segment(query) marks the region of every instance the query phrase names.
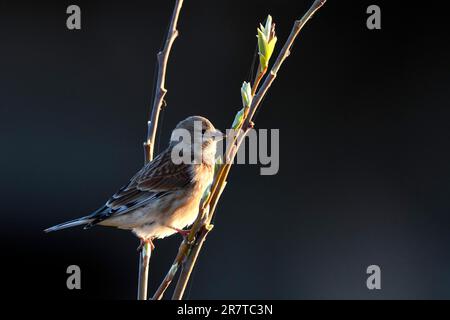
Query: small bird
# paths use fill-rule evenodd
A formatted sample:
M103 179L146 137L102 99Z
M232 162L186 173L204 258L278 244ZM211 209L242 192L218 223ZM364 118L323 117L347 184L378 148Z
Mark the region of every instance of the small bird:
M113 227L130 230L141 240L141 245L148 242L154 249L153 240L157 238L164 238L177 232L184 236L188 234L189 230L182 230L194 222L197 216L201 199L207 187L211 184L214 173L215 156L218 142L225 137L208 119L200 116L191 116L180 122L172 132L169 146L131 178L129 182L117 192L101 207L89 215L48 228L44 232L50 232L81 225L85 225L85 229L98 225ZM201 150L199 162L185 161L181 162L175 156L183 156L186 150L194 156L198 156L197 150ZM188 133L187 137L182 133ZM188 159L192 160L190 154Z

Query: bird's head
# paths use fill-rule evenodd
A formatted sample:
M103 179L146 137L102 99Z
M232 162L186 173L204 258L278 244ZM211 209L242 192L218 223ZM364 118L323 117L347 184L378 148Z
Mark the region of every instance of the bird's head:
M191 116L178 123L172 133L170 141L171 145L176 144L189 150L192 150L194 153L201 150L203 158L203 162L209 162L214 163L215 155L217 146L217 142L225 138L225 136L221 131L216 129L210 121L204 117L200 116Z

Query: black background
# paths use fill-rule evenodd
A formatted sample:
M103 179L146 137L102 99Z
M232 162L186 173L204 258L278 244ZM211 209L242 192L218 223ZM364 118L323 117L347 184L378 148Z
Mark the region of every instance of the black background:
M235 166L217 212L215 224L200 258L186 297L208 299L379 299L450 298L449 167L449 47L446 11L435 2L413 3L406 1L328 1L302 32L289 59L285 62L255 121L258 128L280 128L280 172L274 176L260 176L258 165ZM76 1L82 12L82 31L71 31L66 28L66 8L72 1L2 1L0 5L0 157L0 235L3 290L13 297L27 296L36 299L75 298L135 298L138 262L137 240L131 233L100 227L85 231L78 228L45 235L42 230L49 226L86 214L97 208L141 167L143 160L142 143L152 95L156 52L161 48L174 1ZM294 20L305 12L313 1L227 1L185 0L179 23L180 35L173 47L167 79L167 106L161 123L160 144L164 147L175 124L190 114L206 115L218 128L228 128L241 102L239 89L243 80L248 80L256 45L256 27L270 12L277 24L278 50L289 33ZM150 292L156 288L176 254L180 236L158 241L151 263ZM66 266L76 264L82 268L82 291L66 290ZM382 290L370 291L366 288L366 268L373 263L382 268ZM366 7L377 3L382 9L382 29L373 31L366 29Z

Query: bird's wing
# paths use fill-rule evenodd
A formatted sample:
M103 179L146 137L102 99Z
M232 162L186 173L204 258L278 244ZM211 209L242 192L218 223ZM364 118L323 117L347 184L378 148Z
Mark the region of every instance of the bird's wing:
M192 165L182 164L177 165L172 162L170 149L166 149L153 160L144 166L130 181L111 197L105 205L93 213L90 217L94 219L87 227L92 226L110 217L125 214L150 202L183 188L191 182L192 178Z
M168 149L159 155L151 162L145 166L131 179L129 187L126 189L130 189L136 188L142 191L150 191L154 192L169 191L173 191L184 188L184 187L191 182L193 176L192 165L181 163L183 164L174 164L171 158L171 154L170 149Z

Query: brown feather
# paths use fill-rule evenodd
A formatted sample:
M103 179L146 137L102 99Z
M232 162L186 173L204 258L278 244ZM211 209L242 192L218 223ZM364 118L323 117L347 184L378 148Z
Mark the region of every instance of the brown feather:
M185 164L174 164L171 159L171 148L167 148L152 161L146 165L131 179L129 183L112 196L107 203L107 207L116 208L139 199L145 194L147 198L151 193L175 191L184 188L192 179L191 165Z

